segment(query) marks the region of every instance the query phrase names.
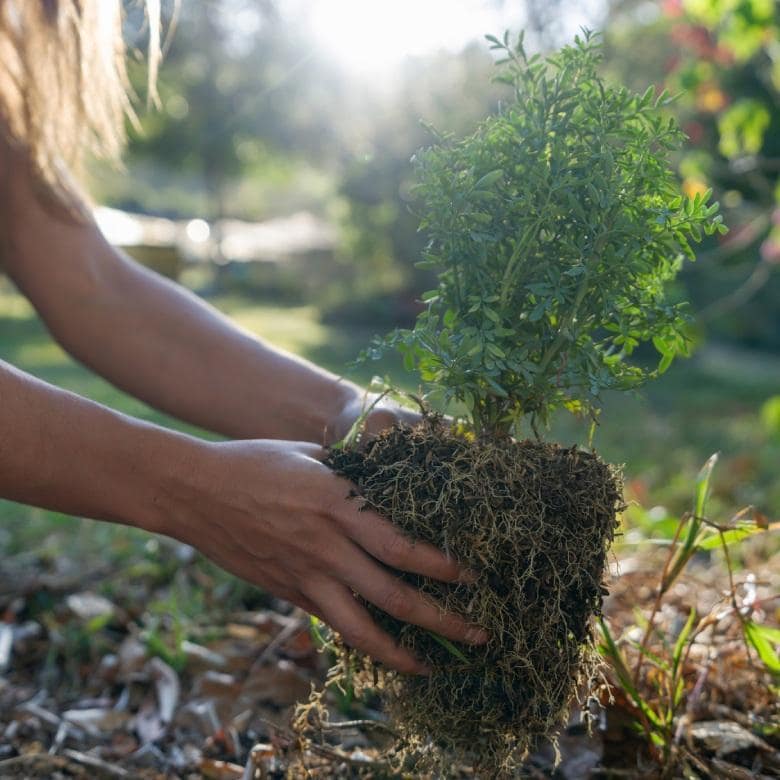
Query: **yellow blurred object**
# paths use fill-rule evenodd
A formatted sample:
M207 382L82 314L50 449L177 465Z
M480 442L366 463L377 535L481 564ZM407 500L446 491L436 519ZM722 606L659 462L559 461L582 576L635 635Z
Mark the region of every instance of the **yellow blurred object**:
M710 113L716 113L723 109L727 103L727 97L721 89L714 85L710 84L705 84L698 91L696 103L699 110Z
M698 194L702 195L706 192L708 188L706 183L698 179L690 178L686 178L683 183L682 188L684 193L689 197L694 197Z

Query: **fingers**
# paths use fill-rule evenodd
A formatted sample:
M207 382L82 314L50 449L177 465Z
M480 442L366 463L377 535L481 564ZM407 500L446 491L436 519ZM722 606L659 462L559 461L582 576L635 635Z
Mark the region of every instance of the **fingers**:
M402 420L398 410L393 410L385 408L376 407L368 416L365 422L364 430L367 437L372 437L400 422L406 422L406 418Z
M473 644L483 644L488 638L487 633L479 627L470 624L461 616L451 612L447 612L438 604L418 590L387 571L355 548L355 554L349 556L350 565L347 574L347 584L356 592L391 616L399 620L426 628L453 640Z
M316 598L319 607L313 612L342 635L343 639L348 645L401 672L408 674L426 674L429 670L407 650L401 647L374 623L366 609L357 602L347 587L331 583L318 587ZM314 593L309 596L314 599Z
M317 444L309 442L299 441L301 442L295 442L295 448L299 454L309 457L316 460L321 461L326 457L327 453L325 448Z
M341 499L343 507L338 510L342 525L350 537L372 556L387 565L398 570L417 574L445 582L474 582L474 575L440 550L429 543L411 540L402 533L389 521L372 511L361 511L358 504L352 500Z
M375 408L368 416L365 422L364 431L367 439L371 439L383 431L390 428L395 425L400 424L411 427L417 424L423 418L420 413L399 406L393 405L386 407L380 406Z

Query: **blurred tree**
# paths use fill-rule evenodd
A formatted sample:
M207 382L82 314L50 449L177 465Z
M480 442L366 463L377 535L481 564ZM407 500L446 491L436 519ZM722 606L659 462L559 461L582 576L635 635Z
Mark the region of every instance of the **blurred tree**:
M433 143L432 127L458 134L467 133L489 111L494 110L502 89L488 89L493 66L485 47L473 44L460 54L442 53L406 64L393 88L384 92L367 91L361 95L363 122L341 125L339 134L343 141L340 191L344 199L343 222L345 228L344 261L356 268L357 278L353 284L336 290L330 303L344 310L346 302L351 312L376 319L377 299L387 295L400 295L400 314L409 319L414 313L414 298L428 286L429 275L414 267L426 239L417 231L418 219L414 212L414 205L411 157L420 147ZM392 320L393 312L384 307Z
M699 313L699 322L714 334L757 347L780 349L780 276L776 272L780 264L780 5L774 0L667 0L657 5L625 0L614 1L607 36L608 67L628 81L652 81L680 95L673 108L691 141L679 164L684 188L690 193L713 186L724 207L725 221L733 228L730 234L701 253L698 264L689 268L683 277Z
M270 204L242 204L235 195L238 181L268 175L278 188L280 171L293 176L299 160L307 158L316 165L333 153L335 140L334 107L326 85L331 74L325 63L319 63L295 30L283 22L271 0L213 0L203 3L183 2L160 79L161 110L144 114L141 132L133 132L129 162L146 162L162 168L170 175L195 177L203 191L207 218L216 219L227 213L257 219ZM141 62L130 75L139 90L146 76Z
M216 218L225 213L257 220L306 205L336 217L344 230L334 282L323 294L330 306L360 308L374 318L385 296L391 311L400 299L408 311L426 282L413 267L424 239L416 230L409 158L432 138L420 121L461 134L497 105L502 89L487 89L492 65L484 47L476 43L461 53L439 53L407 62L394 83L351 78L325 58L272 0L213 0L182 3L178 27L161 74L161 110L144 115L143 132L134 136L129 163L144 175L119 181L114 190L124 207L165 209ZM778 5L774 0L610 0L606 42L607 64L614 78L642 90L649 81L683 94L673 108L691 138L688 152L678 162L687 191L714 186L733 231L722 243L709 245L684 279L708 329L756 345L780 347L779 276L773 272L780 262L780 218L777 202L780 170L780 69ZM569 0L526 0L517 12L533 30L538 47L557 45ZM142 27L137 4L128 0L129 35ZM145 78L141 65L131 74L141 94ZM179 183L174 198L165 181ZM170 15L174 0L163 0L163 7Z

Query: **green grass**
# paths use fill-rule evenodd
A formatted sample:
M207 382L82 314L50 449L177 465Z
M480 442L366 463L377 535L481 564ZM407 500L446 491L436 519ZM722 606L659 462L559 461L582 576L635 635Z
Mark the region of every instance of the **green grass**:
M780 460L780 436L763 426L759 414L763 403L780 389L780 358L705 347L691 360L677 362L661 380L637 397L609 397L594 444L608 461L625 464L629 498L640 500L648 508L662 503L673 514L687 509L689 486L701 465L714 451L721 451L720 476L712 504L720 513L752 503L773 516L780 507L780 484L775 467ZM364 383L374 374L386 375L410 389L417 381L402 372L399 361L390 360L351 371L346 368L373 333L369 330L321 325L314 306L279 307L256 303L236 295L213 298L211 302L245 328L279 346ZM126 395L72 360L53 342L27 302L7 285L0 284L0 358L49 382L145 420L195 433L199 432ZM7 502L0 502L0 550L12 551L43 542L60 549L94 542L116 546L143 544L147 539L128 531L78 521ZM588 425L563 417L554 423L551 435L566 444L587 442ZM655 516L662 527L661 511L649 517L643 512L641 525L645 527Z

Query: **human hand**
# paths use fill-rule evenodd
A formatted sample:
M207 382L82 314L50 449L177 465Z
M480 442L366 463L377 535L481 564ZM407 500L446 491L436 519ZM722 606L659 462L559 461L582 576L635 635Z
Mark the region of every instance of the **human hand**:
M365 419L363 431L368 438L374 437L386 429L398 424L413 426L422 419L422 415L418 412L402 406L387 396L383 397L379 394L373 393L367 394L361 393L355 395L346 402L329 432L326 443L330 445L343 439L366 409L370 409Z
M334 627L350 645L405 673L425 673L422 664L375 624L355 593L397 619L424 627L453 640L477 644L487 639L484 631L468 624L462 617L446 612L410 585L402 582L388 567L446 581L468 581L469 575L440 551L426 543L411 541L389 522L371 511L360 511L359 501L346 498L355 488L320 462L325 453L319 446L308 443L270 440L205 443L199 457L189 466L185 484L176 485L173 523L163 531L193 546L231 573L299 606Z

